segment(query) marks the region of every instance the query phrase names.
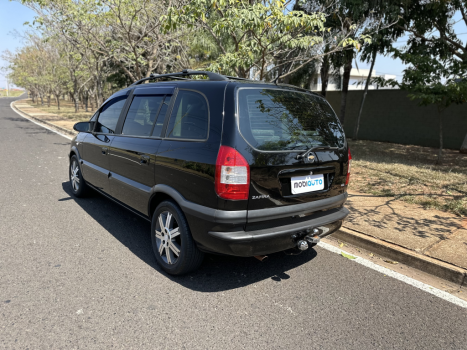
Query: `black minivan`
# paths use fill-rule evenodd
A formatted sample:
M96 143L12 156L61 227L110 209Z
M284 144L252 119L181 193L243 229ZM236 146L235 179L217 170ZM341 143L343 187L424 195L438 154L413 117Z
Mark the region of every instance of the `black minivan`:
M156 75L141 80L111 96L88 122L77 123L73 129L80 132L71 142L69 175L74 196L81 197L91 187L152 222L151 239L156 260L167 273L178 275L199 268L205 252L263 259L266 254L282 251L293 254L317 244L321 238L339 229L349 212L343 205L347 198L347 186L349 182L351 157L341 124L327 101L317 94L293 86L260 82L225 76L216 73L185 70L179 73Z

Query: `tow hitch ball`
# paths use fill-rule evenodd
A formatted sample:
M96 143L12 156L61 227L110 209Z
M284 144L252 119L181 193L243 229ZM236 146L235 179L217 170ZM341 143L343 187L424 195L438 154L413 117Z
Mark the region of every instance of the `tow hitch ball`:
M297 248L302 251L306 250L310 247L309 246L307 242L303 240L299 240L297 243Z
M309 244L316 244L320 242L320 237L318 236L319 230L315 228L314 230L313 228L312 233L311 233L307 235L297 242L297 248L302 251L306 250L309 248Z

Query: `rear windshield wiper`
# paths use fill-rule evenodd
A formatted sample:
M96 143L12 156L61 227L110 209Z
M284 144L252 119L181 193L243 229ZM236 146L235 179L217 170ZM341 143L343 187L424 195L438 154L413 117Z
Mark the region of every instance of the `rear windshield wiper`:
M296 156L296 160L297 158L298 160L304 158L311 152L321 150L338 150L338 147L322 146L316 146L309 149L305 152Z

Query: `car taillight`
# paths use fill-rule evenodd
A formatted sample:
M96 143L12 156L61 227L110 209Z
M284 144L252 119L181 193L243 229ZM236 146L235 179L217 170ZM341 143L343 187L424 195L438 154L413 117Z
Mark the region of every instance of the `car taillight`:
M216 193L222 198L230 200L248 200L250 177L250 171L249 166L246 160L239 152L232 148L227 146L221 146L218 154L216 163L215 186Z
M345 185L347 185L349 184L351 168L352 158L350 150L350 148L348 148L348 169L346 177Z

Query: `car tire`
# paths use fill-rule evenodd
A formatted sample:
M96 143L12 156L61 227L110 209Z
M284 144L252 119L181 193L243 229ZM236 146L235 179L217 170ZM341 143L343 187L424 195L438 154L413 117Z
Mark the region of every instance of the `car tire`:
M70 159L69 171L69 175L70 183L73 195L77 197L83 197L88 193L89 189L82 175L80 166L79 161L76 155L73 155Z
M153 250L157 263L161 266L163 270L172 275L181 275L198 269L202 262L205 254L198 249L190 231L188 223L182 211L177 204L171 201L162 201L157 207L152 217L151 232L151 238Z

